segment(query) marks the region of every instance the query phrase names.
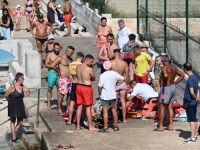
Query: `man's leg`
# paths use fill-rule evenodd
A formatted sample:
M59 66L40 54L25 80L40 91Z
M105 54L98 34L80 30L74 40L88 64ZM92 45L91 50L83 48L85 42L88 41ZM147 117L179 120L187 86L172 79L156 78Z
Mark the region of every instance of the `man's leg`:
M122 107L122 108L123 122L125 123L129 123L128 122L126 118L126 92L120 92L120 99Z
M107 129L108 127L108 107L103 106L103 115L104 125L104 129Z
M67 23L66 24L68 32L68 36L71 37L71 28L70 23L65 22Z
M62 103L64 95L60 93L59 92L58 103L58 113L63 113L62 110Z
M47 108L50 108L51 106L51 98L50 100L52 92L52 88L48 88L47 95L48 103L47 104Z
M191 138L193 138L194 139L196 135L196 132L197 122L189 122L190 124L191 134Z
M161 103L160 103L159 107L160 106L159 122L160 123L158 129L159 130L163 130L163 125L164 115L165 117L164 112L165 108L165 104Z
M129 76L130 80L131 81L132 81L134 77L133 66L131 62L129 65L129 74L130 78Z
M59 87L55 87L57 88L57 100L59 96Z
M42 69L44 64L43 63L43 58L42 47L42 43L41 42L37 40L36 43L37 41L38 52L40 53L41 59L41 67Z
M75 102L74 101L70 101L69 114L69 122L68 120L67 124L71 124L72 120L72 116L74 111L74 106Z
M100 130L92 126L92 118L91 109L91 105L87 106L86 107L86 115L88 120L89 128L90 131L97 131Z
M76 115L77 119L77 130L80 130L81 129L80 125L81 117L82 109L82 105L79 104L77 107L77 111Z
M117 112L115 108L116 107L112 107L111 109L114 122L115 127L119 126L118 125L118 122L117 124L118 120L118 117Z
M172 130L173 128L173 119L174 115L173 108L173 103L171 102L168 107L169 117L169 124L168 129Z
M67 106L66 113L69 113L70 101L70 94L67 94L66 100Z

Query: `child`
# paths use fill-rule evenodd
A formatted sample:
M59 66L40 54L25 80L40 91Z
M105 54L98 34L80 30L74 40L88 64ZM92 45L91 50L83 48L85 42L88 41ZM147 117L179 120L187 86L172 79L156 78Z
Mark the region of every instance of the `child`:
M18 5L17 5L16 9L17 7L16 13L16 17L15 15L16 19L16 27L15 31L20 31L20 28L21 16L22 13L20 9L20 7L22 6Z

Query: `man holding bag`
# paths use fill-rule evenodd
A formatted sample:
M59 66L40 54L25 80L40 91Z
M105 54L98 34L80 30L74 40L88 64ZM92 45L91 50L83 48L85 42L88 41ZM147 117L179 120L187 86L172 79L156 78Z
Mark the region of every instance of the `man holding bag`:
M187 120L190 124L191 133L191 137L188 138L183 142L184 144L189 143L195 143L197 138L196 134L197 126L196 112L197 110L197 103L200 103L199 96L198 81L197 77L193 74L192 69L192 65L189 63L185 63L183 66L184 71L189 77L186 85L184 97L184 101L190 101L188 102L190 102L188 106L185 105L186 103L184 102L184 104L183 108L185 106L187 116Z

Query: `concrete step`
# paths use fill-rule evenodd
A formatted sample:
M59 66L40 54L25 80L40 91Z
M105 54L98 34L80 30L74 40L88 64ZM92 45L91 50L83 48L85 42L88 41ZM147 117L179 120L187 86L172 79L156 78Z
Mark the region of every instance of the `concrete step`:
M34 149L41 150L41 145L36 136L34 133L34 132L31 128L31 127L28 122L27 123L23 123L23 124L19 132L19 134L21 137L23 143L28 150L32 150Z
M74 32L74 30L78 29L76 28L81 26L81 25L77 23L70 23L71 29L71 33L72 37L93 37L93 35L88 32L79 32L79 34L73 34ZM47 5L49 1L50 0L42 0L43 4L43 8L42 9L44 13L47 13ZM60 36L64 37L66 36L65 33L62 33L57 30L55 30L55 33ZM55 21L58 26L60 27L64 22L61 23L58 19L59 18L55 17ZM67 33L68 33L68 31L66 27L64 31Z
M5 138L7 142L10 147L11 150L27 150L27 149L23 143L22 141L19 143L12 142L12 135L10 130L8 130L5 135ZM21 136L17 135L18 138Z
M10 148L8 143L5 139L5 137L1 136L0 137L0 150L11 150L11 148Z

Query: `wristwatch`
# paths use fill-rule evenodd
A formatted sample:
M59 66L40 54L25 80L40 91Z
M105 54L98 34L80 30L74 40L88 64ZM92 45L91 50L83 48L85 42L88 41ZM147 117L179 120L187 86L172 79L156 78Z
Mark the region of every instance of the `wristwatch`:
M147 72L152 72L149 70L147 70Z

